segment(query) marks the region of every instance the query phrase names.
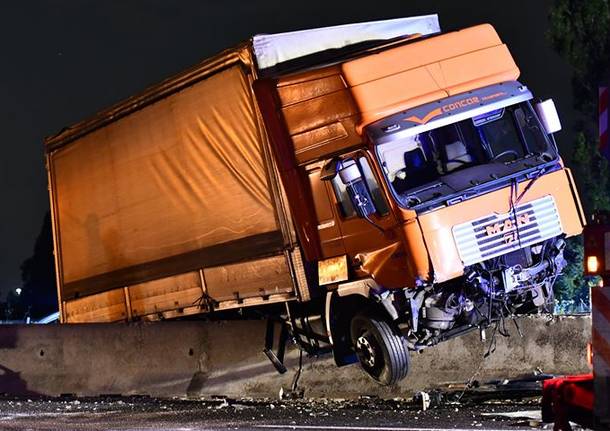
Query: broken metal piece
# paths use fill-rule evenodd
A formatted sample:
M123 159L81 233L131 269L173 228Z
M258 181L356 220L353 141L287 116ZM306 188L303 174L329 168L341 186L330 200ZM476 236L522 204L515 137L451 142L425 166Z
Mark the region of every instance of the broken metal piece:
M270 319L267 322L265 341L265 345L263 352L267 357L275 368L280 374L284 374L287 370L284 364L285 348L288 337L288 330L287 325L283 322L281 322L281 328L279 337L277 354L273 351L274 331L274 321Z

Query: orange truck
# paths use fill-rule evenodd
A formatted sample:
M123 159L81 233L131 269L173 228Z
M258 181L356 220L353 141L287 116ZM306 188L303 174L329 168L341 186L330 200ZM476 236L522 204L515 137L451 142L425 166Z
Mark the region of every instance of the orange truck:
M441 34L436 16L425 16L255 37L45 140L61 320L65 323L202 318L269 318L265 352L281 371L285 339L290 335L308 353L331 351L338 365L359 362L365 371L381 384L395 384L409 372L409 354L472 330L483 329L511 317L553 309L553 284L564 266L564 238L581 233L584 219L572 175L562 162L552 134L561 128L552 101L536 102L527 87L517 81L519 70L491 24ZM272 352L274 323L282 325L279 351Z

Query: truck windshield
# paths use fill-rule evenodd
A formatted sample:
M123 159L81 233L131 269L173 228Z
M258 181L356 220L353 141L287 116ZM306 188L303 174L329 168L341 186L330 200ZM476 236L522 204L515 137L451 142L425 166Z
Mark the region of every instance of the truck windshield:
M553 146L549 141L529 103L523 102L412 136L398 138L377 146L377 153L389 183L403 206L411 206L433 198L458 192L473 186L506 176L518 171L554 160L557 156Z

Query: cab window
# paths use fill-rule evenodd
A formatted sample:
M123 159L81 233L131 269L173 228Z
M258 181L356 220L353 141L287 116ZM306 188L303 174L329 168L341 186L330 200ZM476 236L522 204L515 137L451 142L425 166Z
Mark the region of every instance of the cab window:
M352 204L345 185L342 182L338 175L333 178L332 183L333 189L338 203L341 215L344 218L350 218L356 216L356 212Z
M366 184L372 197L374 203L378 214L382 216L388 214L389 211L387 203L385 199L378 183L371 169L367 159L364 157L360 157L358 160L362 173L363 172Z
M371 196L378 215L382 216L388 214L389 210L387 202L384 197L378 182L371 169L366 157L360 155L356 160L364 179L366 185ZM339 206L340 212L343 218L351 218L357 215L345 186L337 174L331 182ZM349 161L354 159L345 159Z

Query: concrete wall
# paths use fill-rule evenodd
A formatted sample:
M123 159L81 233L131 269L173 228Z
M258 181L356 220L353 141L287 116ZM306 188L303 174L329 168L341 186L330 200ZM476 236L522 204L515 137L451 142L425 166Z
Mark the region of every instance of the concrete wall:
M227 395L232 396L277 396L280 387L289 388L297 363L297 351L291 348L287 362L290 372L279 376L262 353L265 326L263 321L231 322L168 322L121 325L114 324L25 326L0 326L0 392L33 395L37 394L56 395L68 393L82 395L115 394L143 394L165 396ZM486 359L482 358L489 346L480 342L478 332L445 343L412 356L410 376L396 387L382 388L360 371L358 365L336 368L331 357L305 359L300 385L308 396L354 397L367 394L389 397L406 396L417 390L428 388L447 381L466 381L476 373L478 378L513 377L539 368L548 373L578 373L587 371L585 355L590 332L590 317L563 317L550 322L543 318L532 318L519 320L525 338L519 337L513 324L509 322L510 338L498 336L496 351Z

